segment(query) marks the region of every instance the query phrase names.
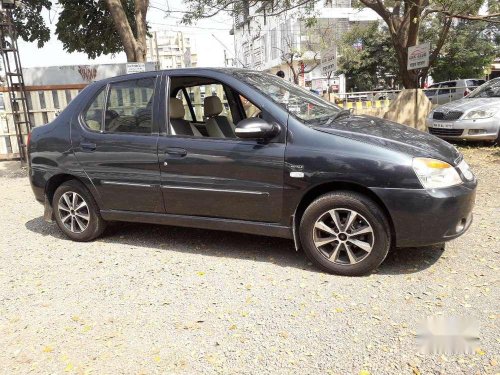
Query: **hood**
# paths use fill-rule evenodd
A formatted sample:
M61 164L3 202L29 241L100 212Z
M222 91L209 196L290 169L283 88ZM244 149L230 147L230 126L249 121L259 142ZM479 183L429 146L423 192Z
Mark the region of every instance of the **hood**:
M441 112L456 111L467 112L471 110L484 109L490 109L493 107L500 107L500 98L490 97L492 98L464 98L457 101L454 101L438 107L434 111Z
M316 130L348 138L405 153L413 157L430 157L445 161L453 165L457 164L460 154L456 148L447 142L427 133L419 131L413 128L375 117L367 116L351 116L349 118L333 122L326 126L314 126Z

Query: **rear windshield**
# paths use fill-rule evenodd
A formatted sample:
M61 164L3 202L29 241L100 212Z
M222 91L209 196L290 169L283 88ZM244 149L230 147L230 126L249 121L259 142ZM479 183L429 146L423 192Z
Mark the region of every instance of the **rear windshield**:
M489 81L475 90L470 94L469 94L468 98L481 98L496 97L500 97L500 78L499 78Z
M485 80L466 80L466 83L467 87L478 87L485 83Z

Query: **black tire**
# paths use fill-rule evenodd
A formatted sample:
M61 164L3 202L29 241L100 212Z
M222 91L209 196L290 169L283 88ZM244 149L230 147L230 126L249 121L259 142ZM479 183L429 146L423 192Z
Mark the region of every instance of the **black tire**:
M76 180L69 180L60 185L55 192L52 201L52 206L54 213L55 219L61 231L73 241L84 242L91 241L101 235L105 229L106 223L102 218L100 214L99 209L92 195L83 184ZM80 223L88 224L84 229L77 233L66 226L63 222L64 217L63 214L71 214L65 210L59 208L61 197L66 193L70 194L75 193L80 197L78 202L84 201L86 204L86 208L79 212L82 215L88 216L88 221L86 223L85 219L80 218ZM80 224L78 224L75 219L75 227L79 227ZM71 215L74 217L74 209ZM65 204L64 208L69 208ZM73 218L70 218L70 223Z
M391 244L390 226L384 213L376 203L362 194L348 191L339 191L322 195L310 204L305 211L302 217L299 230L301 243L307 257L317 266L330 273L347 276L360 276L372 272L381 264L387 255ZM356 214L356 221L344 230L338 230L332 219L331 224L336 234L326 234L326 240L337 238L334 242L316 247L314 238L316 233L324 233L316 225L317 221L321 219L320 224L325 223L321 220L329 220L331 210L346 215L343 224L341 218L337 218L342 227L347 226L348 216L353 210ZM350 242L354 238L361 245L371 244L371 251L366 251ZM369 228L370 232L361 236L354 233L364 228ZM341 238L341 233L352 233ZM316 238L319 244L324 238ZM339 259L330 260L327 256ZM327 253L331 246L331 253ZM361 239L368 242L360 242Z

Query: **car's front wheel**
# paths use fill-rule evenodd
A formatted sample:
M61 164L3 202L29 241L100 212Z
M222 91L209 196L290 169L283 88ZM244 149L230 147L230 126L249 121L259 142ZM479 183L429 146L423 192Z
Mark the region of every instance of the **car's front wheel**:
M300 227L300 238L303 249L310 260L319 267L331 273L342 275L357 276L366 274L376 269L383 261L387 255L390 245L390 228L386 217L383 212L375 202L361 194L347 191L340 191L323 195L311 203L302 216Z
M100 215L98 207L89 191L79 182L75 180L70 180L62 184L56 189L52 201L52 205L56 221L60 229L71 239L75 241L90 241L101 235L105 228L106 223Z

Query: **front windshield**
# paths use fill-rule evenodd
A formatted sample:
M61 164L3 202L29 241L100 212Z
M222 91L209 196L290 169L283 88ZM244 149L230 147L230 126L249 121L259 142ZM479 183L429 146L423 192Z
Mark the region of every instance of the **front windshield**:
M500 97L500 78L496 79L494 79L486 83L479 87L466 97L469 98L477 98Z
M342 109L335 105L312 93L279 77L267 73L247 72L238 72L237 75L272 99L273 101L282 106L295 116L306 122L317 122L323 120L327 120L339 113Z

